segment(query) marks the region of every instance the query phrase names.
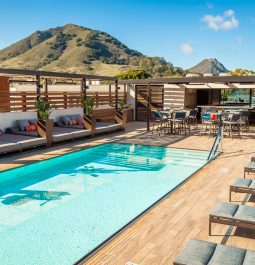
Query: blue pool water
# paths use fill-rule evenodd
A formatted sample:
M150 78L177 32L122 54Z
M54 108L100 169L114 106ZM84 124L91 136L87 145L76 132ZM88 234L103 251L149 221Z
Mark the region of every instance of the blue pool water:
M113 143L103 145L25 166L0 173L0 265L61 264L72 264L89 252L149 207L167 193L204 165L207 161L208 152L181 149L133 145Z

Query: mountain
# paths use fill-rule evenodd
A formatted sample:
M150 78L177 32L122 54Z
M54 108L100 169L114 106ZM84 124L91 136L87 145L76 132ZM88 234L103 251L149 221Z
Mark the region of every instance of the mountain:
M212 58L208 59L205 59L203 60L199 63L193 67L188 70L189 72L194 73L202 73L200 74L210 73L214 74L221 73L226 73L230 71L228 70L227 70L223 64L219 62L216 58Z
M53 28L43 31L37 31L29 36L0 51L0 68L8 68L27 69L53 71L82 73L104 75L115 75L133 68L142 68L148 71L152 76L157 77L162 76L181 75L185 73L182 69L174 66L163 58L159 57L148 57L137 51L130 49L118 40L107 33L72 24L68 24L64 26Z

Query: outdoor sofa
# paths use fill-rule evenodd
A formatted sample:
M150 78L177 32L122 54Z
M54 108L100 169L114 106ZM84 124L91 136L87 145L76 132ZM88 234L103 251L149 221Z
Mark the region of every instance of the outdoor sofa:
M179 255L178 255L173 263L175 265L249 265L254 264L255 256L255 251L224 245L201 240L190 240L187 245Z
M215 223L227 225L239 227L250 229L255 229L255 207L251 206L234 204L233 203L229 203L221 202L215 208L209 216L209 235L211 235L211 227L212 223Z
M0 135L0 153L4 153L16 151L22 151L22 150L38 146L45 146L47 141L46 138L40 137L36 128L32 131L30 131L26 130L26 126L33 126L36 124L36 120L32 119L34 120L17 120L15 126L6 129L4 134Z
M66 115L59 117L57 123L56 121L53 130L53 143L57 143L59 142L71 140L73 141L79 138L81 138L91 136L91 131L85 128L84 123L83 125L83 120L80 114L77 114L73 115Z

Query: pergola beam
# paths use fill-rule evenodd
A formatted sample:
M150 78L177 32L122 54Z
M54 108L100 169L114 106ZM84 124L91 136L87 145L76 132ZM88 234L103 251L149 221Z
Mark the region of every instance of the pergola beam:
M2 74L7 75L26 76L36 76L56 78L68 78L73 79L71 78L81 79L85 78L93 80L117 80L117 78L109 76L102 76L90 75L69 73L55 72L41 71L31 70L11 69L4 69L0 68L0 75Z

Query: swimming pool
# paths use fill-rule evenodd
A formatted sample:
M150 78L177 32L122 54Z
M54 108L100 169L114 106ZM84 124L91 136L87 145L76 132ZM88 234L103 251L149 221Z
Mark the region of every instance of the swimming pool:
M182 149L112 143L98 146L85 150L72 153L55 158L32 164L0 173L0 263L4 265L22 264L72 264L87 254L174 188L207 163L208 152Z

